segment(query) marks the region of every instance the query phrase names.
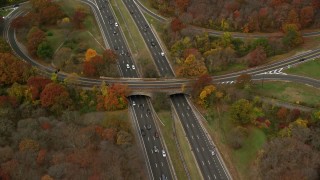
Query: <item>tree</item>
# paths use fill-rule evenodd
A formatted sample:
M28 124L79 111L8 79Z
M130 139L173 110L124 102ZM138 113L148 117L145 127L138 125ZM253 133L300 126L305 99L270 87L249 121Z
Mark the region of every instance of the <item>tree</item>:
M14 55L7 53L0 53L0 85L7 85L11 84L15 82L22 84L33 74L33 71L30 65L24 62L17 59Z
M75 11L73 15L73 18L72 18L74 26L76 27L74 28L81 29L83 26L83 22L85 19L87 15L87 13L83 8L79 7L75 10Z
M48 43L47 41L44 41L40 44L39 45L37 49L37 55L42 58L45 59L52 58L53 53L53 49L51 47Z
M64 15L59 5L54 2L51 2L49 5L40 9L39 12L41 24L47 24L52 25L56 24L58 19L62 18Z
M288 47L292 48L297 46L303 43L303 39L301 34L298 30L298 27L294 24L286 24L283 26L283 30L285 34L285 35L282 39L283 44Z
M116 64L117 62L118 56L115 51L114 51L110 49L105 49L105 51L103 53L102 57L104 61L105 61L107 65L112 64Z
M25 95L25 92L27 88L25 85L17 84L19 83L14 83L11 87L7 89L7 92L9 96L14 98L16 99L18 103L22 102L23 99Z
M236 87L240 89L248 88L249 86L249 89L252 83L252 78L250 74L242 74L238 76L236 80Z
M97 54L97 53L94 49L88 48L90 49L87 49L85 56L85 60L88 61L92 60L90 59L96 56Z
M202 58L200 59L196 59L196 57L192 54L190 54L182 63L177 72L178 76L186 77L199 76L205 74L207 74L207 69Z
M70 100L69 94L65 87L59 84L55 83L49 83L51 84L47 84L42 92L41 91L40 99L42 107L49 108L53 111L55 112L59 112L60 111L68 108L72 103L71 98Z
M0 53L11 53L11 48L9 44L2 38L0 36Z
M306 27L309 26L312 22L314 18L314 10L312 6L305 6L307 7L303 7L300 12L300 20L302 27Z
M38 142L32 139L26 138L22 140L21 140L19 144L19 150L22 151L28 150L37 151L39 150L40 146Z
M263 48L264 47L258 46L257 48L248 54L246 58L247 60L247 62L250 68L251 67L256 66L261 64L265 61L267 57L266 53Z
M127 101L126 97L129 91L127 86L126 85L118 84L112 84L108 86L104 85L101 86L101 95L97 96L98 100L97 101L99 102L97 106L98 109L104 109L109 111L112 110L116 110L123 109L127 107Z
M42 30L37 27L32 27L28 33L27 38L27 48L29 52L32 56L34 56L36 55L39 44L41 44L45 39L45 34Z
M98 74L97 70L94 65L93 63L89 62L84 62L83 65L83 72L86 76L90 77L94 77L99 75Z
M0 118L0 146L2 146L9 145L11 141L11 133L14 132L14 123L9 119L5 117L4 118Z
M197 97L200 93L203 88L208 85L212 84L212 77L207 74L205 74L200 76L199 76L196 81L195 80L193 84L192 85L192 89L191 93L193 97Z
M295 24L300 30L300 26L301 27L299 18L298 14L295 9L291 9L288 14L287 20L286 23L289 24Z
M180 11L180 12L184 12L186 9L189 3L189 0L175 0L175 3L177 7Z
M31 92L32 100L36 100L39 99L41 93L46 86L48 84L52 82L52 80L43 77L37 76L33 76L29 78L27 82L27 86L29 87L29 91Z
M277 117L281 120L285 122L288 116L288 110L286 108L282 107L278 110L277 115Z
M171 30L174 32L180 32L184 27L185 29L185 25L181 22L179 18L175 17L177 18L175 18L172 20L170 26L171 24Z
M244 125L250 123L252 119L252 115L253 107L251 103L247 100L245 99L241 99L232 104L230 111L231 114L231 118L237 123L241 123L239 124Z
M319 175L318 168L320 164L320 157L318 152L314 151L311 147L296 139L288 137L289 138L275 138L266 144L264 145L261 157L259 159L258 169L260 177L264 180L267 179L316 179Z
M13 20L11 24L11 25L13 28L18 30L24 28L28 27L29 24L28 23L27 18L22 16L19 16L14 19Z

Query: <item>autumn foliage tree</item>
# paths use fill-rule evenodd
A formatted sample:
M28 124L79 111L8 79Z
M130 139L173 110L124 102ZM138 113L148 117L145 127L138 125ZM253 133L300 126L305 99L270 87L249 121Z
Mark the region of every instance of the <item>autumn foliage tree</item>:
M250 123L252 119L253 107L252 103L245 99L241 99L232 104L230 112L231 118L237 123L241 123L239 124L244 125Z
M189 3L189 0L175 0L176 7L181 11L179 12L184 12L186 9Z
M41 91L40 99L42 107L49 108L53 111L56 112L58 112L64 109L66 109L70 106L72 102L69 96L69 94L66 88L62 85L55 83L50 83L48 84L47 84L42 92Z
M266 60L267 56L266 53L263 48L264 47L258 46L257 48L248 54L246 58L247 60L247 62L250 68L251 67L260 65Z
M176 17L177 18L175 18L172 20L170 26L171 24L171 30L174 32L178 32L182 30L185 26L180 20L180 19Z
M48 84L52 82L52 80L43 77L37 76L33 76L28 79L27 84L29 88L29 92L30 90L32 100L36 100L39 99L41 93L46 86Z
M27 38L27 48L30 54L33 56L37 55L38 46L45 40L45 34L42 30L37 27L32 27L28 33Z
M212 77L207 74L206 74L199 76L196 81L192 84L192 91L191 93L193 97L197 97L200 93L203 88L208 85L212 83Z
M90 61L91 59L92 58L96 56L97 54L97 53L94 49L88 48L90 49L87 49L85 56L85 61Z
M127 86L120 84L114 84L108 85L102 84L101 89L101 95L97 96L98 100L97 109L102 110L116 110L123 109L127 107L127 101L126 97L129 91Z
M252 82L251 81L252 79L250 74L242 74L238 76L236 80L236 87L240 89L243 89L247 87L251 87L250 86Z
M40 18L41 24L46 24L51 25L56 24L58 19L62 18L64 15L64 14L61 9L59 5L54 2L50 2L47 6L41 8L39 11Z
M80 7L76 9L73 15L72 21L74 25L75 28L80 29L83 27L83 22L85 19L87 15L87 12L82 8Z
M307 7L303 7L300 12L300 20L302 27L306 27L309 26L312 22L314 18L314 10L312 6L305 6Z
M11 84L15 82L17 82L21 84L25 82L29 78L32 73L32 70L30 65L24 62L17 59L14 55L7 53L0 53L0 85L6 85Z
M102 57L98 55L97 55L93 57L88 61L85 61L83 64L83 71L86 76L93 77L97 77L105 71L105 61L103 61Z
M288 47L292 48L297 46L303 43L304 41L300 32L295 24L285 24L282 28L285 34L285 35L282 39L283 44Z
M207 74L207 69L202 58L200 59L196 59L196 57L192 54L190 54L181 64L177 72L178 76L185 77L199 76L202 75Z

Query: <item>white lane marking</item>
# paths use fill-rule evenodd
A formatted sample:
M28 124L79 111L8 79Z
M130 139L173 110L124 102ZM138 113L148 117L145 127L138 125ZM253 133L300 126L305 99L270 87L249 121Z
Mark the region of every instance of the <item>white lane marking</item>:
M195 137L191 136L192 139L195 139L193 138Z
M189 128L189 125L187 123L187 128Z
M186 104L182 103L183 106L186 106L184 105Z
M192 127L194 127L194 124L192 122Z
M208 163L210 166L210 161L208 159Z
M148 141L150 141L149 137L148 136Z
M198 134L197 137L199 139L200 139Z
M188 112L187 114L188 118L190 116Z
M198 153L199 151L198 147L197 149L196 147L197 151Z
M183 113L182 112L182 116L185 117Z
M164 165L162 161L161 164L162 167Z
M204 165L204 161L202 161L203 167Z
M156 168L157 167L157 163L155 163Z
M216 175L214 173L214 177L216 180Z

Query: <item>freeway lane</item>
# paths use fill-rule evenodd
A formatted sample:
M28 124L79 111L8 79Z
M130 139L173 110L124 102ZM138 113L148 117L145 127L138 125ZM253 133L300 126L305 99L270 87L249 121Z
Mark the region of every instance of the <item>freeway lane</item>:
M186 98L183 94L171 95L170 98L174 106L174 108L180 120L183 125L183 128L187 135L187 138L193 150L194 155L202 174L202 177L206 179L219 179L219 180L232 178L224 166L225 166L220 156L214 156L214 158L210 156L210 152L216 151L210 145L210 141L208 137L204 135L204 131L199 124L198 120L193 112L190 107L189 103ZM161 49L160 44L156 38L156 37L143 15L133 0L123 0L123 1L130 13L133 18L149 49L154 59L156 65L159 72L162 77L174 77L174 73L165 55L161 53L164 51ZM185 104L180 106L179 107L180 103ZM193 127L189 129L189 125Z
M162 50L160 45L152 29L143 15L140 10L132 0L123 0L124 3L129 11L139 30L147 46L150 51L152 56L155 63L158 68L158 70L162 77L173 77L174 73L171 67L166 58L163 50Z
M159 139L151 136L157 131L156 126L152 112L152 106L148 102L148 98L145 96L129 96L130 107L133 111L134 116L134 120L137 125L137 132L141 132L143 128L145 132L148 131L144 137L139 136L140 140L142 140L143 144L142 148L147 152L145 155L146 162L148 169L150 178L154 179L163 176L169 179L173 179L168 157L164 158L161 153L162 150L167 151L166 149ZM129 49L124 38L121 28L111 7L111 6L107 0L95 0L100 13L103 18L103 22L105 26L107 33L107 37L108 41L117 53L119 55L119 59L118 59L121 72L124 77L129 77L138 78L139 76L138 72L135 65ZM152 126L150 128L147 129L148 126ZM158 149L158 152L155 150Z

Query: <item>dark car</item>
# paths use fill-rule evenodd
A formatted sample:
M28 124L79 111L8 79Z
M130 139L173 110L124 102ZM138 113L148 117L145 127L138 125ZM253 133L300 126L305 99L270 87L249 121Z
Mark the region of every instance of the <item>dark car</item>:
M114 46L114 49L117 50L120 48L118 46Z
M307 59L303 58L299 60L301 62L306 60Z
M133 10L131 10L130 13L133 14L134 14Z
M151 124L149 124L146 126L147 130L150 130L151 128Z
M157 138L159 138L159 135L157 131L155 131L154 136Z
M149 27L146 23L145 28L149 28Z
M141 129L141 135L144 136L146 135L146 131L145 133L144 129Z

